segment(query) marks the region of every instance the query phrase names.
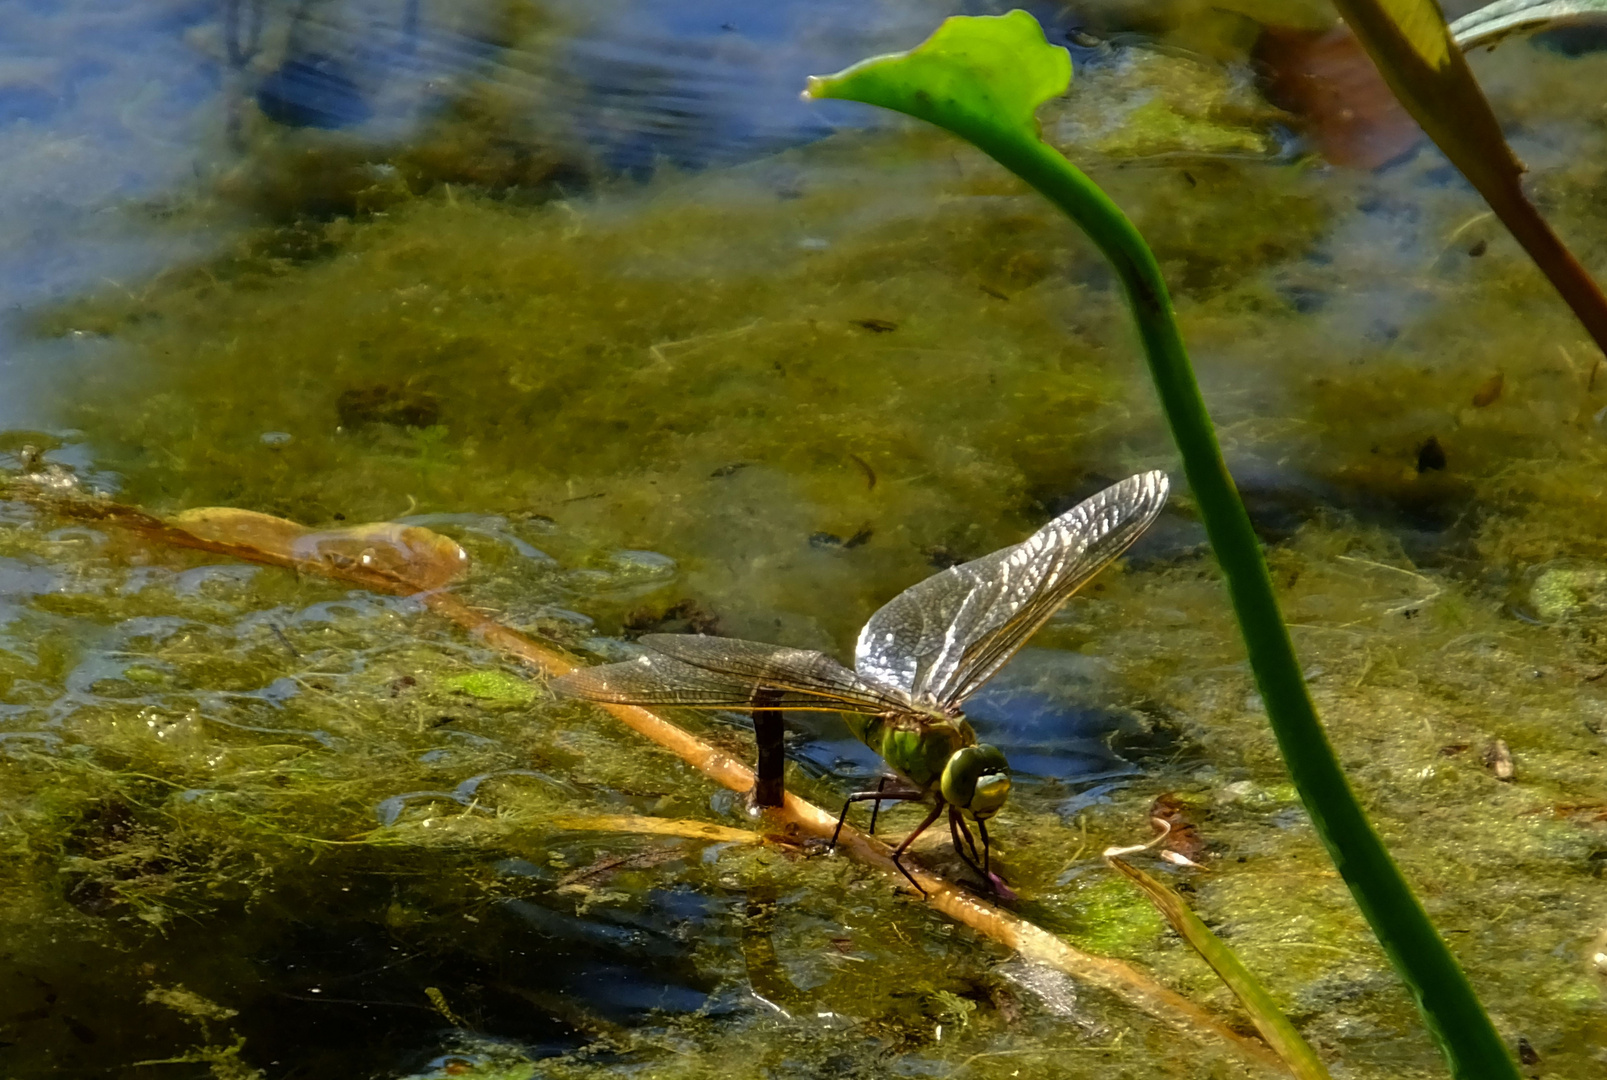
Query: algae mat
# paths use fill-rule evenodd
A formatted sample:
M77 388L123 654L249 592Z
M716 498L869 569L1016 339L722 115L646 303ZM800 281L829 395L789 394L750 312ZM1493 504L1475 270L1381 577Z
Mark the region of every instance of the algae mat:
M575 818L644 816L749 830L737 803L579 704L564 704L410 602L168 550L8 503L0 536L0 817L5 1074L248 1075L1231 1075L1211 1050L978 942L839 859L707 836L578 830ZM605 659L647 629L703 629L840 651L871 609L936 566L1011 542L1103 479L1173 463L1109 276L1074 235L984 163L926 132L900 129L835 137L723 171L612 181L539 205L452 183L398 196L376 212L249 230L224 254L32 314L73 363L71 387L0 447L24 482L109 490L160 513L226 503L315 525L399 518L453 535L474 560L460 595L520 627ZM1601 965L1607 583L1600 423L1607 373L1518 253L1429 154L1359 177L1281 156L1276 119L1233 65L1136 49L1092 65L1045 128L1090 164L1157 244L1235 468L1254 505L1320 709L1370 809L1509 1036L1555 1077L1598 1075L1607 1038ZM1320 1052L1355 1075L1438 1076L1438 1062L1287 789L1186 497L1141 550L1051 624L988 735L1057 747L1023 766L1018 798L994 832L1022 913L1086 948L1131 959L1225 1014L1233 1007L1208 973L1096 859L1103 846L1148 837L1151 805L1167 792L1196 825L1210 870L1185 876L1197 908L1264 978ZM1601 114L1565 110L1604 63L1518 48L1479 61L1559 226L1601 268ZM837 730L821 723L798 736L791 784L826 805L868 773ZM689 716L710 737L743 753L741 725ZM1072 724L1116 758L1073 764Z

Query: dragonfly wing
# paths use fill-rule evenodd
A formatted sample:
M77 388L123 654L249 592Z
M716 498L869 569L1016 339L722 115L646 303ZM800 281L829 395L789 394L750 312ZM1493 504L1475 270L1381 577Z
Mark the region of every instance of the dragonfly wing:
M857 711L865 706L809 692L771 688L755 678L718 672L681 662L667 655L649 653L630 661L577 669L551 682L551 688L560 694L599 702L648 706L675 706L695 708L724 708L750 710L755 708Z
M816 708L877 713L891 709L908 710L908 700L884 687L878 687L821 652L729 638L687 634L658 634L642 636L640 643L683 664L730 677L746 679L771 690L808 695L836 700L839 705L819 704Z
M1131 477L1100 492L1056 518L1022 542L946 570L911 587L875 613L862 630L856 650L856 670L867 679L895 685L913 698L947 706L957 704L995 674L1068 597L1137 539L1163 508L1170 488L1165 473L1154 471Z

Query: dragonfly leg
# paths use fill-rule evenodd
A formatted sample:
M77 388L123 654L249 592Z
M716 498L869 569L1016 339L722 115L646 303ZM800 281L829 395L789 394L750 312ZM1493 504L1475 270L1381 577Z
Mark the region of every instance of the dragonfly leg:
M949 821L952 841L955 851L965 864L980 875L986 876L979 865L974 841L958 808L951 805ZM972 849L969 855L960 841L962 832L966 843Z
M869 835L874 835L877 820L881 803L881 799L873 800L873 810L868 829ZM881 792L885 786L888 779L885 775L879 778L877 792Z
M982 865L983 876L989 885L990 889L997 891L990 869L990 842L985 825L985 820L978 817L978 828L982 843Z
M902 862L902 856L916 838L935 822L947 804L942 797L938 796L934 807L923 821L894 851L891 857L894 864L923 896L928 895L926 891L914 878Z
M966 845L969 849L970 857L967 861L975 869L981 870L976 864L981 861L981 855L963 816L956 807L951 809L953 821L958 824L958 831L963 836ZM956 841L956 849L959 850L959 845ZM965 852L960 852L963 858Z
M878 790L852 793L846 798L829 846L834 849L844 825L849 808L856 802L873 801L878 805L882 801L916 801L924 797L924 793L908 789L886 790L879 785Z

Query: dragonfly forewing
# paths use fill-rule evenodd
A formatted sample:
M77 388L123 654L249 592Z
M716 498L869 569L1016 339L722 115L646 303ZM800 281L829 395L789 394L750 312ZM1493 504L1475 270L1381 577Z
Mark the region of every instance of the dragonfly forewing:
M822 652L730 638L699 635L654 634L641 637L640 643L683 664L731 677L754 680L760 687L828 698L842 702L840 706L818 705L813 707L872 712L909 709L909 700L893 688L877 686Z
M1058 517L1020 543L944 571L909 588L876 612L863 628L856 649L856 670L865 678L894 685L916 700L955 707L998 671L1067 598L1137 539L1164 507L1170 486L1164 473L1155 471L1131 477L1102 491Z
M763 675L693 664L658 650L629 661L578 669L553 681L552 688L562 694L606 703L707 708L849 711L880 711L888 707L884 698L859 690L857 677L822 654L762 646L775 651L800 655L781 658ZM830 678L805 661L815 656L837 668L842 677ZM711 663L719 661L706 646L701 655L695 650L681 650L684 655L700 655ZM728 642L733 639L706 638L703 642ZM797 670L788 670L787 663L795 663Z

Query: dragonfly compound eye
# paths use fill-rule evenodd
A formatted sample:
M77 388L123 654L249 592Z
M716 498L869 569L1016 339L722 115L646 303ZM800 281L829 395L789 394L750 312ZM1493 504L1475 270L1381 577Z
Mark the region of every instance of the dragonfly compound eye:
M945 765L940 782L942 795L946 801L968 811L975 817L984 819L993 815L1005 804L1011 784L1006 760L1002 752L990 745L980 744L957 750Z

